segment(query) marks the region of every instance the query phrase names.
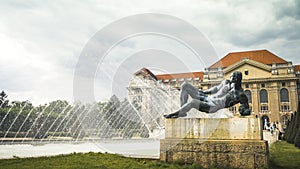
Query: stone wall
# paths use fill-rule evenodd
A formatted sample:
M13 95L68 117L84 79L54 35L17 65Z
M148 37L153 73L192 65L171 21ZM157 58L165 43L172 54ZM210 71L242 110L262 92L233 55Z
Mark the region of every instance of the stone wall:
M260 123L258 118L234 118L212 119L199 119L179 118L177 119L166 119L166 135L165 139L161 140L160 160L170 162L179 161L190 164L193 163L197 163L206 168L216 167L221 168L268 168L268 158L269 156L268 145L266 141L262 140L262 133L260 129Z

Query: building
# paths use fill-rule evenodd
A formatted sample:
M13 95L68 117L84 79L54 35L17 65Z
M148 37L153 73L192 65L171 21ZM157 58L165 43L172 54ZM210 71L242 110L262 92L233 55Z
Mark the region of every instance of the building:
M146 102L151 105L151 99L144 98L147 97L141 88L145 88L146 84L169 86L173 87L175 89L180 89L181 84L185 81L190 83L199 88L204 90L218 84L225 79L229 79L232 72L239 71L243 73L243 77L242 86L248 98L249 104L252 109L252 116L260 117L263 121L276 122L285 126L292 113L297 112L297 106L300 99L300 65L294 65L290 62L283 59L267 50L254 50L256 51L234 52L228 54L202 72L197 72L173 74L164 74L154 75L149 69L144 68L136 72L135 75L138 79L143 79L144 83L141 85L135 85L134 79L128 88L130 100L137 100L141 103ZM238 105L228 108L235 116L239 116ZM141 112L146 111L145 109L141 108ZM149 114L152 110L147 110Z

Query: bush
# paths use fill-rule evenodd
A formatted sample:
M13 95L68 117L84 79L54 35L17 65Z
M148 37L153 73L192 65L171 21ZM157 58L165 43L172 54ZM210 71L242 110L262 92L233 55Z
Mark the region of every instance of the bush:
M288 124L284 137L284 138L288 143L295 144L296 147L300 148L300 102L298 102L298 112L295 112L291 119L291 120Z
M48 132L48 136L59 137L57 136L64 137L71 137L71 133L69 132Z
M294 133L295 131L294 136L294 143L296 147L300 148L300 101L298 104L298 111L297 115L298 113L296 120L295 119L295 124Z
M7 138L15 138L13 137L20 138L24 138L26 136L26 134L28 138L29 137L33 137L33 133L31 132L28 133L28 135L27 134L27 132L17 132L19 133L15 132L8 132L7 135L6 132L7 131L0 131L0 137L2 137L2 139L5 135L6 134L6 139Z

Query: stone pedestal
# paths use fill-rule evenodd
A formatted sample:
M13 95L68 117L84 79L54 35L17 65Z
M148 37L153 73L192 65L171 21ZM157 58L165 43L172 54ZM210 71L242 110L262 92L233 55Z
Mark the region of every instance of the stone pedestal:
M166 119L165 132L165 139L162 139L160 143L160 159L167 162L180 161L187 163L197 163L206 168L218 167L219 168L268 168L268 160L269 154L267 142L262 139L262 131L260 125L260 120L257 118L248 117L250 118L215 118L211 119L201 118L188 118Z

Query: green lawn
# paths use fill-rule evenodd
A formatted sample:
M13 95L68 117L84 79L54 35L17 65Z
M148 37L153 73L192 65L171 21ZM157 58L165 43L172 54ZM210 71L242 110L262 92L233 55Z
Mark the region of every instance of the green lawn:
M270 168L275 169L299 169L300 167L300 149L296 148L293 144L289 144L284 141L278 141L273 144L270 149Z
M123 157L119 155L98 153L94 153L90 152L91 153L75 153L67 155L62 155L50 157L28 158L18 158L12 159L0 160L0 169L19 169L23 168L34 169L47 169L47 168L51 169L55 168L60 169L95 169L93 168L102 169L149 169L164 168L177 169L186 168L184 169L201 168L197 165L185 165L177 163L173 164L164 163L157 160L131 158Z
M74 153L74 154L54 156L54 157L25 158L19 158L0 160L0 169L20 169L24 168L33 169L45 169L50 168L65 169L91 169L95 168L100 169L125 169L123 168L132 169L154 169L158 168L181 169L192 169L201 168L197 165L186 165L178 163L170 164L158 161L159 160L139 159L122 157L122 156L110 154L94 153ZM300 168L300 149L295 148L294 145L281 141L273 144L270 150L270 169L293 169Z

